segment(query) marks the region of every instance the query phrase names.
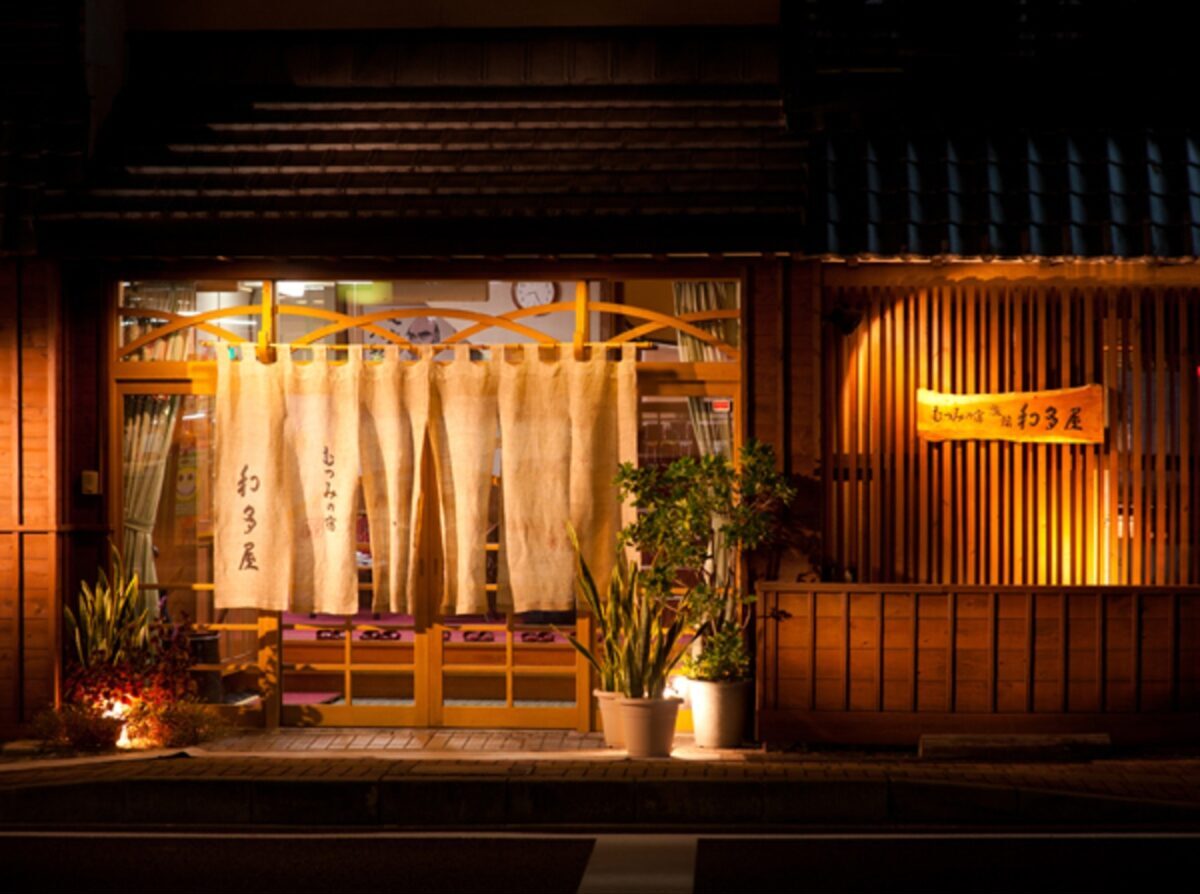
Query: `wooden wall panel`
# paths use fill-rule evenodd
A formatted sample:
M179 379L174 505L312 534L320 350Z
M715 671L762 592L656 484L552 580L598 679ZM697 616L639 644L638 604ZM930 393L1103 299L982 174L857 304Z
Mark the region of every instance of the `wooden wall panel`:
M0 264L0 399L6 422L0 441L0 729L11 730L56 699L61 601L58 589L61 524L59 501L58 430L59 418L59 290L56 267L46 262L12 258Z
M56 353L54 349L57 336L57 295L48 264L27 263L23 265L20 301L21 329L20 357L21 375L21 517L25 526L45 528L57 523L57 432Z
M19 337L18 302L19 291L18 266L14 263L0 263L0 421L0 496L0 528L13 529L19 522L20 466L18 455L20 444L20 382L17 345Z
M822 374L822 330L821 263L783 260L759 262L748 269L746 283L745 342L743 377L746 434L773 446L783 471L788 474L799 495L791 507L786 542L768 575L792 578L819 576L824 552L821 545L827 499L832 493L825 479L829 467L821 459L828 449L823 441L829 431L823 422L822 407L830 398L824 391L828 378Z
M758 677L760 726L769 742L788 738L788 730L826 738L819 730L846 729L845 717L858 718L857 728L866 741L905 741L909 730L946 731L1091 729L1138 737L1137 725L1161 729L1151 718L1171 715L1194 727L1200 708L1200 587L1114 588L1082 586L1068 588L770 582L759 584L760 609Z
M872 271L861 285L847 272L822 289L825 320L823 350L825 452L823 554L827 580L1057 586L1100 584L1171 585L1198 581L1200 546L1193 516L1200 440L1200 287L1057 280L922 281L907 275L893 284L882 271ZM956 393L1037 390L1102 383L1107 393L1108 439L1103 445L1036 445L978 441L925 443L915 433L915 394L918 386ZM1062 699L1039 691L1036 700Z
M0 532L0 726L16 722L21 703L20 594L19 583L19 534L12 532Z

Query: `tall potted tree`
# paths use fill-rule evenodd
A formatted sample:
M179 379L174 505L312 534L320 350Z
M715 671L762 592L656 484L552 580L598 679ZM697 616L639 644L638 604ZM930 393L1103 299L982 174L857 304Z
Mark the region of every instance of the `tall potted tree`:
M723 456L684 457L663 468L622 466L617 481L623 498L631 501L639 513L637 520L622 531L622 541L637 548L648 559L647 589L664 601L673 592L683 615L695 625L696 638L683 667L689 683L696 743L702 747L731 747L739 743L749 702L749 661L744 632L751 598L738 583L737 558L740 551L753 551L770 543L778 532L780 511L794 498L795 491L777 470L772 449L754 440L742 447L736 465Z

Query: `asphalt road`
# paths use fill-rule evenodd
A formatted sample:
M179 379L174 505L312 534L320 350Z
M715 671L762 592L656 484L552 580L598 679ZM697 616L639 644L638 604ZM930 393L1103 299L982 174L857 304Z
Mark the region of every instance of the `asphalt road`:
M1104 891L1145 892L1195 891L1194 860L1200 833L805 834L801 835L617 835L510 833L442 834L382 833L228 834L183 832L18 832L0 830L0 865L6 891L155 892L220 894L290 892L453 892L562 894L674 894L678 892L1019 891Z

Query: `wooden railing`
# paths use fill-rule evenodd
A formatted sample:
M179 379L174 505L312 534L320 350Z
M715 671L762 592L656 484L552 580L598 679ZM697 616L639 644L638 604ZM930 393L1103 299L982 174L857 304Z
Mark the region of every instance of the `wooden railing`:
M1000 587L886 584L815 584L768 582L758 584L757 623L758 710L763 738L782 737L788 729L807 730L811 738L837 738L836 730L876 728L867 740L907 740L914 730L987 728L1032 729L1106 727L1111 720L1168 715L1200 716L1200 587Z

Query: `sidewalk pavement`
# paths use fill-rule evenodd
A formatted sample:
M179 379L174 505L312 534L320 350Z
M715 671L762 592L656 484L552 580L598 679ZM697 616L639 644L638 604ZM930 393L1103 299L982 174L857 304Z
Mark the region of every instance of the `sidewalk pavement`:
M752 750L709 751L693 747L683 735L671 760L633 760L603 747L598 736L556 731L346 730L287 730L241 734L199 748L90 758L12 760L0 764L0 827L127 825L274 826L471 829L525 827L749 828L923 826L1200 826L1200 752L1160 756L1133 753L1076 762L988 762L934 761L899 752L772 753Z

